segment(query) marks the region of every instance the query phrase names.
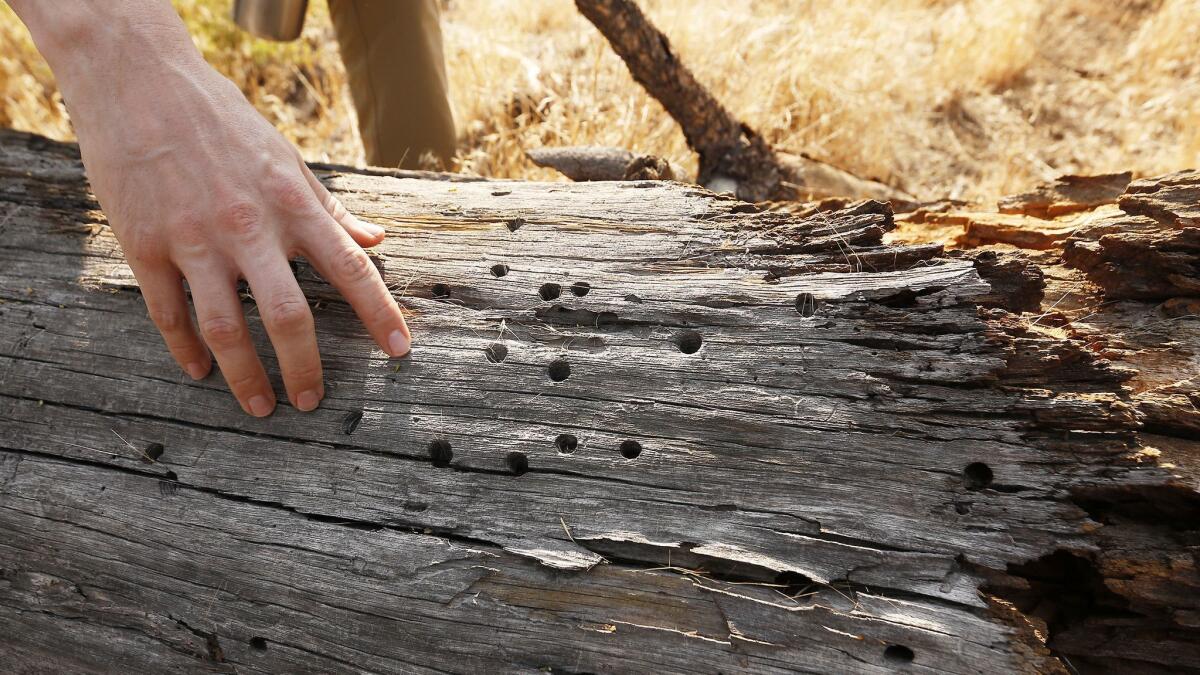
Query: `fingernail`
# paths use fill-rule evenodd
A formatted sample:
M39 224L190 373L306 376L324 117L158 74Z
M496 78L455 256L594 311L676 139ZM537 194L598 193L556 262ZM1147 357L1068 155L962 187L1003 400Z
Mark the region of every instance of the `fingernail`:
M399 330L394 330L389 335L388 340L389 354L394 357L402 356L410 350L410 342L409 338L405 336L403 332Z
M313 410L319 405L321 398L320 393L316 390L307 390L300 393L296 398L296 408L305 412Z
M381 225L366 221L359 221L364 230L366 230L372 237L380 237L385 234L385 230Z
M250 398L248 403L252 414L257 417L264 417L270 414L273 407L270 401L266 396L260 395L255 395Z
M191 378L195 380L200 380L204 378L206 374L206 369L203 364L196 362L192 362L187 365L185 369Z

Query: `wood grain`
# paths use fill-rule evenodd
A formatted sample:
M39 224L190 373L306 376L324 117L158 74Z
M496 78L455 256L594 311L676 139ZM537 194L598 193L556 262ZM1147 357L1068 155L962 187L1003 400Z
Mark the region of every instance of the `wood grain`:
M1091 666L1200 667L1195 562L1197 488L1144 452L1124 373L1073 341L1029 330L985 278L1004 265L879 244L893 220L886 205L868 202L799 219L670 182L540 183L441 180L434 175L322 172L322 178L352 212L389 227L376 261L410 317L416 345L410 357L390 360L374 347L345 304L302 262L297 271L314 306L328 382L326 400L313 414L282 407L267 420L242 415L217 374L198 384L177 371L160 342L114 239L89 194L73 147L5 131L0 134L0 637L0 653L16 671L597 672L1005 672ZM1075 636L1136 634L1149 648L1112 653ZM264 354L270 350L250 301L248 317ZM1071 585L1070 570L1108 590Z

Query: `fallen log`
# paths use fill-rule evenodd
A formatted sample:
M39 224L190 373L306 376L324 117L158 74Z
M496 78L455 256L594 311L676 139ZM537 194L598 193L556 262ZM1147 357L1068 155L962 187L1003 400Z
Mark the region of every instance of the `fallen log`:
M574 181L664 180L671 180L683 175L682 171L664 159L653 155L636 155L622 148L599 146L571 146L534 148L526 151L527 156L536 166L554 169Z
M1010 260L945 257L939 247L882 246L893 219L887 206L873 201L799 218L663 181L574 184L440 180L428 174L321 171L322 179L350 210L389 227L376 260L410 316L416 345L410 357L390 360L374 348L346 305L302 262L296 266L315 313L328 381L322 408L303 414L284 406L266 420L243 416L217 375L193 383L170 362L86 183L74 147L0 131L0 656L12 671L884 672L902 669L955 673L1200 668L1200 577L1195 566L1200 504L1194 474L1155 459L1123 382L1132 377L1078 340L1050 334L1003 307L1026 308L1040 275ZM1194 454L1197 439L1180 434L1169 441ZM267 346L255 313L248 312L259 344Z

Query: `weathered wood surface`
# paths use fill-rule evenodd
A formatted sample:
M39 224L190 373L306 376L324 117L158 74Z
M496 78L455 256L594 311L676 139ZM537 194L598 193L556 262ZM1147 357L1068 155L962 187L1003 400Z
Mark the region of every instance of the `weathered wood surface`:
M1020 214L1048 218L1052 218L1075 212L1090 210L1102 205L1115 203L1126 190L1132 178L1130 171L1112 174L1092 175L1062 175L1051 183L1040 186L1028 192L1003 198L997 204L999 212L1009 214Z
M0 650L7 671L620 672L992 672L1200 668L1200 581L1196 569L1198 503L1194 474L1154 461L1125 381L1131 376L1073 338L1051 335L1004 309L1007 287L1027 296L1039 277L1012 261L945 257L938 246L882 247L891 212L872 202L800 219L666 182L600 184L461 182L337 172L322 176L349 209L390 228L378 262L410 316L416 345L410 357L391 361L375 349L343 302L302 263L297 267L315 310L328 381L323 407L306 415L285 407L261 421L242 414L217 375L192 383L170 361L86 185L73 147L3 131L0 142ZM1198 446L1194 434L1156 430L1186 455ZM251 327L267 347L250 302Z

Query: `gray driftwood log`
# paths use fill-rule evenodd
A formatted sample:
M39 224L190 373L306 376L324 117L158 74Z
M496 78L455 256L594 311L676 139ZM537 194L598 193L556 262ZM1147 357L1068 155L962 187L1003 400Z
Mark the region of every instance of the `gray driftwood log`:
M438 180L428 175L324 171L323 178L352 211L390 227L377 261L410 316L417 345L410 357L391 361L374 348L345 304L301 263L297 269L314 304L329 385L323 406L307 415L283 406L268 420L243 416L218 376L192 383L171 362L86 185L74 147L4 131L0 143L0 653L5 671L192 672L1072 672L1200 668L1197 487L1154 459L1123 381L1128 375L1076 341L1034 330L1008 307L1005 288L1026 297L1041 277L1012 259L945 257L938 246L882 246L892 214L878 202L798 218L664 181L578 184Z

